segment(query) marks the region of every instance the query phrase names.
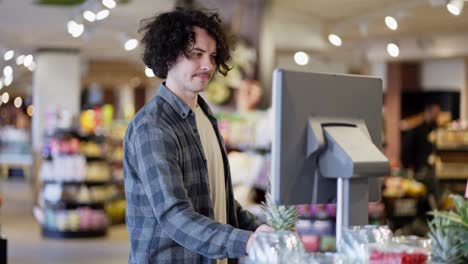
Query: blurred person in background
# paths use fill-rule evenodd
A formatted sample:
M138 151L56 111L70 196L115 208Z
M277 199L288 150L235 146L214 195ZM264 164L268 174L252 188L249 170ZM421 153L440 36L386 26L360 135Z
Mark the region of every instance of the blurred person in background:
M426 106L420 118L415 120L412 124L406 125L408 126L403 128L406 129L406 134L402 139L402 152L401 154L403 166L407 168L411 168L416 173L422 170L431 168L431 165L429 159L434 150L434 146L430 137L431 133L438 127L438 119L440 112L440 106L436 104L432 104L427 106Z

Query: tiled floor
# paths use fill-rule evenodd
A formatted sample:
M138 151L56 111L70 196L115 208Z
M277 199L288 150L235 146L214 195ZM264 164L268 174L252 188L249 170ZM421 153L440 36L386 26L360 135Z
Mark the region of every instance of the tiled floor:
M4 198L3 206L0 210L0 215L1 233L7 237L8 241L8 264L89 264L107 264L120 264L127 263L129 248L129 243L125 225L114 226L110 228L107 237L98 239L75 239L71 240L55 239L48 239L42 238L40 231L40 227L33 217L32 212L33 207L31 186L23 181L2 181L0 183L0 192Z

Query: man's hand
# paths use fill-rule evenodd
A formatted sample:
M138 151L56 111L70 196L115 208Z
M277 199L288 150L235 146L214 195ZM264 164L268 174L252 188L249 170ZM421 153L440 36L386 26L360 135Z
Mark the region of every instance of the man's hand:
M248 241L247 243L246 250L247 254L249 253L251 246L256 235L260 232L273 232L274 230L273 228L265 224L261 224L255 231L255 233L250 236Z

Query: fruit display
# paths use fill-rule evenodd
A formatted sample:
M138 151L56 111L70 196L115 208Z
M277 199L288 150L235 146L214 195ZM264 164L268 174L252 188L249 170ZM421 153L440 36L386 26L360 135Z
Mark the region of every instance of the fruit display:
M468 129L441 129L443 128L436 130L436 136L435 141L437 148L442 149L450 149L464 147L468 147Z
M393 176L391 177L387 177L384 184L385 188L382 194L382 196L390 198L413 197L420 197L426 194L427 189L426 189L425 185L417 181L411 179L400 177Z
M452 122L447 128L440 128L436 130L435 144L434 167L436 177L440 180L468 180L468 131L467 122Z
M306 252L319 252L334 251L336 250L335 227L335 220L320 220L304 219L300 219L296 224L296 230L302 242Z
M422 249L418 249L414 250L410 249L406 251L398 248L399 247L395 247L388 251L382 251L375 249L371 250L369 258L369 264L423 264L427 263L428 259L428 253Z

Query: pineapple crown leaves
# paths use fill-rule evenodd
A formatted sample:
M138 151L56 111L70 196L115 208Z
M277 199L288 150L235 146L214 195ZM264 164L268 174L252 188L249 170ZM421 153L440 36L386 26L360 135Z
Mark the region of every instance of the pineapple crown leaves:
M428 213L436 218L441 218L449 220L449 222L446 222L445 226L451 225L451 222L462 226L465 228L468 228L468 204L467 202L462 196L458 195L450 195L450 197L454 200L456 211L456 212L451 211L449 212L441 212L436 210Z
M464 225L468 227L468 202L462 196L458 195L451 195L451 198L454 200L456 209L457 209L458 214Z
M451 195L451 198L454 200L456 211L445 212L433 211L429 213L434 216L433 220L429 224L429 235L431 239L433 248L432 253L435 261L447 263L467 263L468 259L468 251L465 249L468 248L468 204L464 198L458 195Z
M447 223L443 223L449 220L436 218L431 222L429 224L430 231L429 233L432 243L432 255L435 261L446 263L464 263L464 250L466 247L466 243L461 243L456 239L457 233L456 229L440 228L440 226Z
M265 217L267 224L276 230L282 230L291 231L295 228L295 223L298 221L299 215L297 210L295 206L277 205L274 203L270 194L266 194L266 203L262 203L262 207Z

